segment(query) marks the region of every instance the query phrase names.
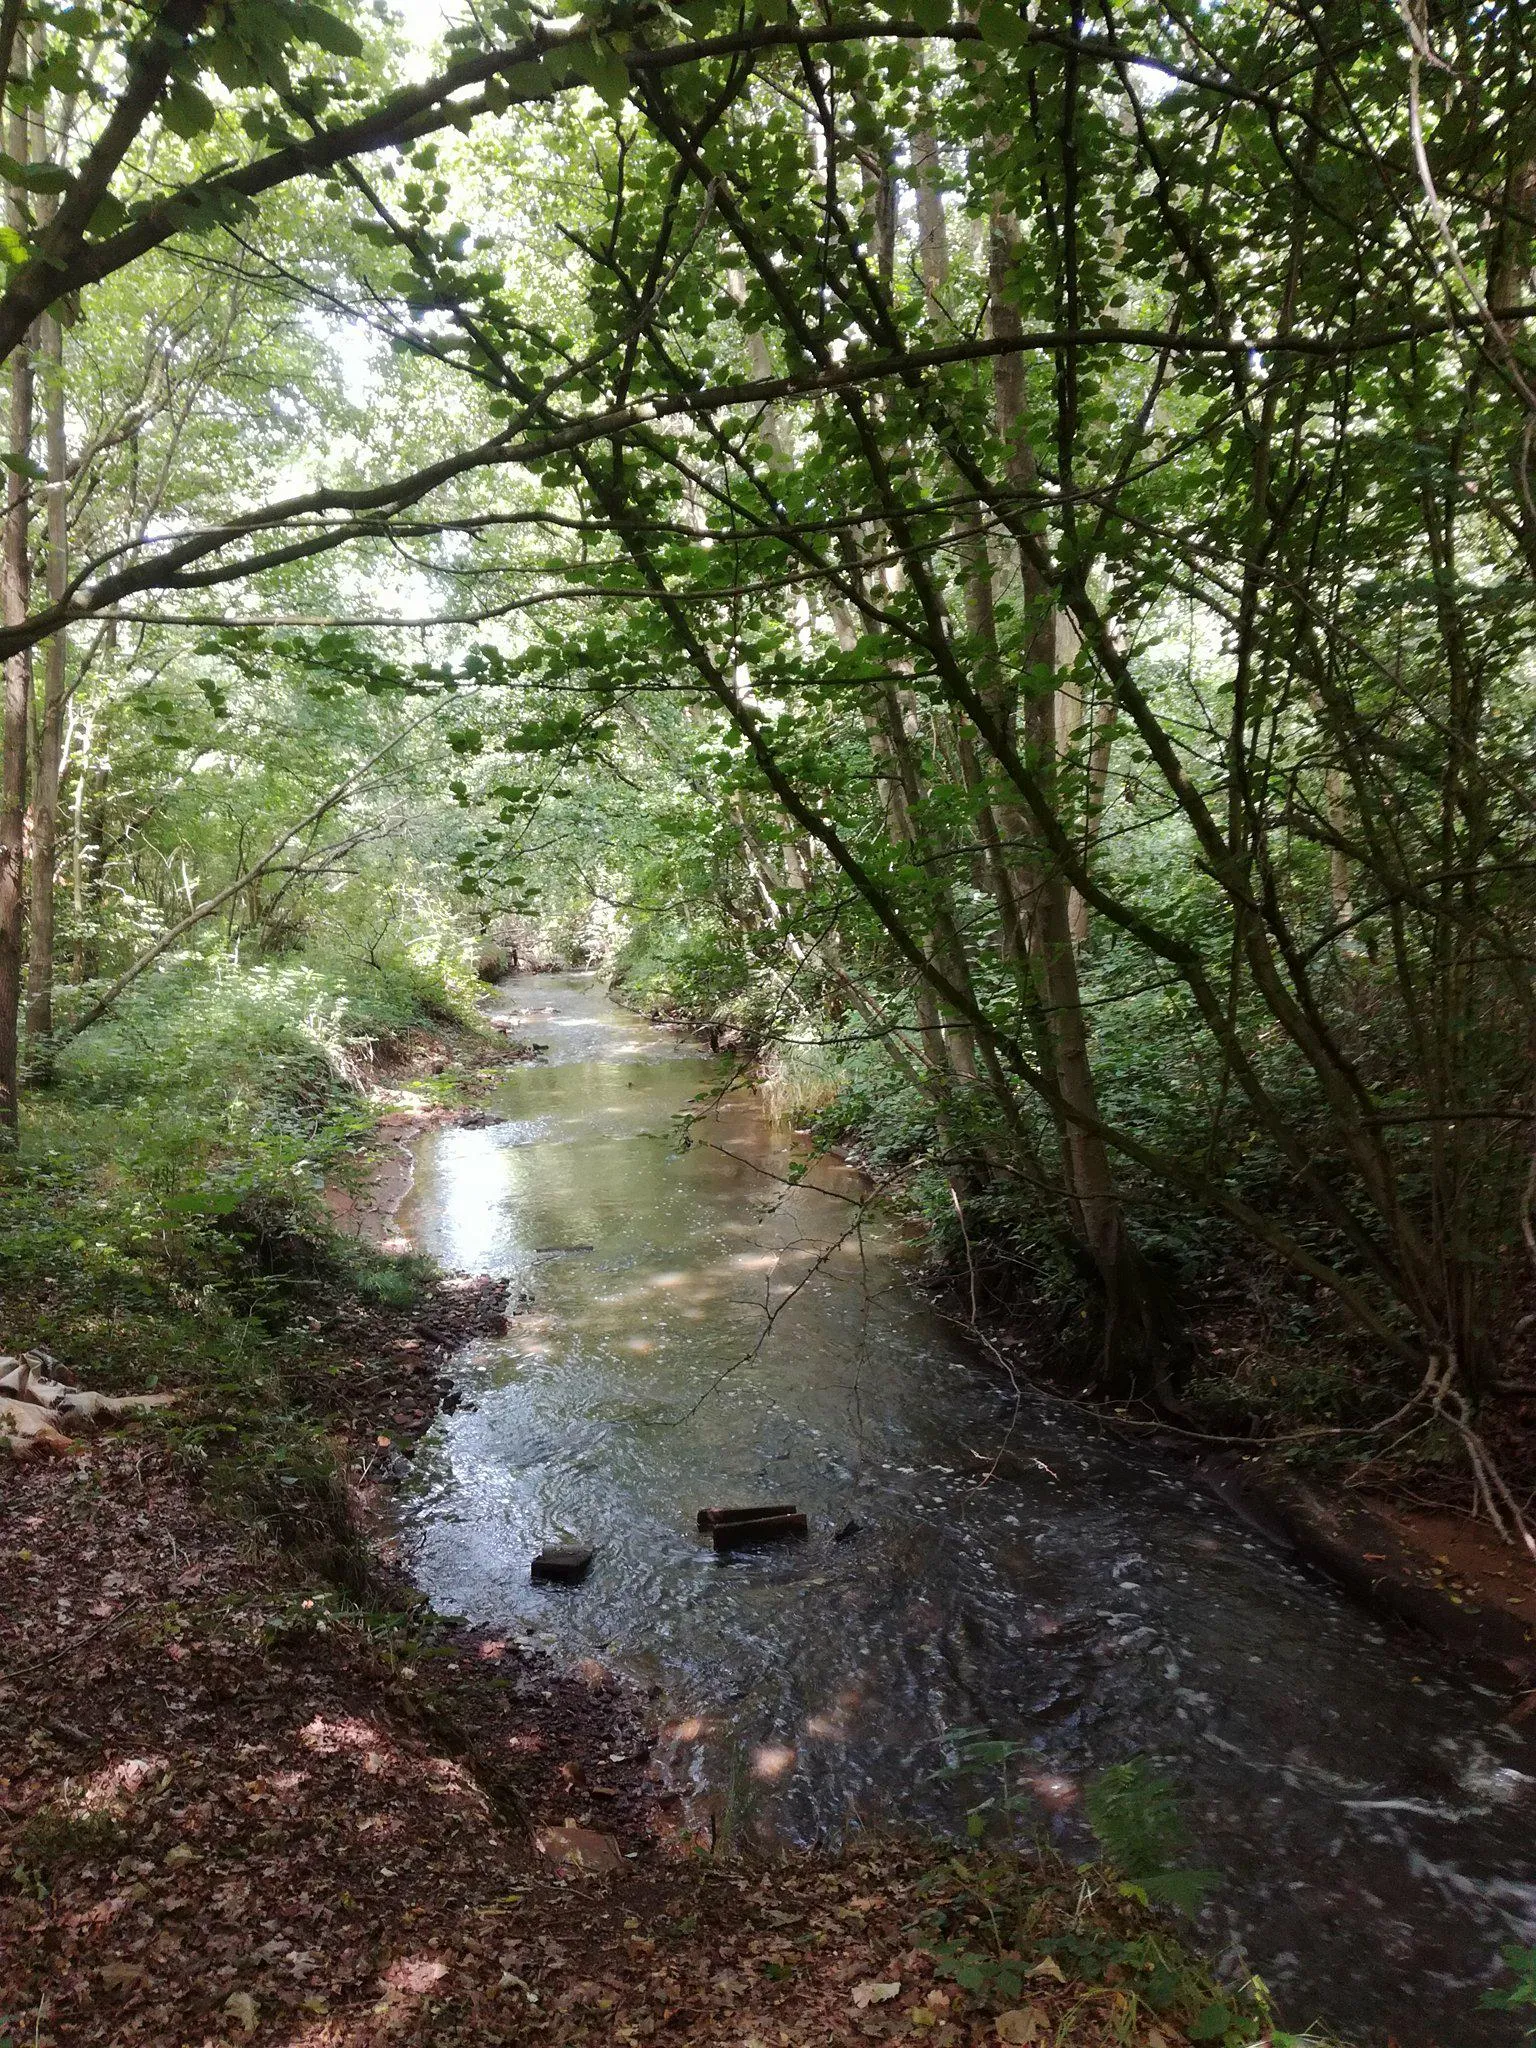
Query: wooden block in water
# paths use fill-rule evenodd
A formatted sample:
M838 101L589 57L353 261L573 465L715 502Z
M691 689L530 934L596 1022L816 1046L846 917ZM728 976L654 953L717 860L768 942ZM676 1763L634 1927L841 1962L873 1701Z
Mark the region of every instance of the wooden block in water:
M718 1524L713 1531L714 1549L719 1552L796 1538L804 1538L808 1532L806 1515L790 1511L773 1516Z
M550 1582L574 1584L582 1581L587 1574L594 1556L593 1548L572 1544L545 1547L532 1561L531 1578L534 1583Z
M700 1531L707 1531L723 1525L769 1519L796 1514L796 1504L774 1504L759 1506L735 1507L705 1507L698 1510L697 1525Z

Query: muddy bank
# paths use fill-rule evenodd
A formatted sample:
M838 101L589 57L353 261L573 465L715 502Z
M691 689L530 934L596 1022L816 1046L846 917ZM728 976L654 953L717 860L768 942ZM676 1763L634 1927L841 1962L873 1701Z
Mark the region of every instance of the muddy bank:
M1195 1466L1218 1496L1237 1508L1249 1522L1338 1583L1369 1612L1430 1638L1484 1682L1512 1693L1514 1711L1523 1717L1536 1695L1536 1568L1523 1564L1521 1554L1466 1518L1409 1513L1393 1502L1330 1501L1275 1460L1200 1456Z
M1058 1399L1130 1445L1185 1463L1202 1484L1264 1539L1328 1578L1376 1619L1430 1641L1482 1683L1509 1693L1515 1716L1525 1718L1536 1704L1536 1561L1473 1517L1364 1491L1329 1496L1277 1457L1258 1449L1250 1453L1202 1438L1197 1429L1174 1430L1159 1416L1136 1417L1106 1402L1062 1396L1048 1380L1035 1382L1046 1400ZM1002 1358L1018 1383L1034 1379L1032 1348L999 1332L978 1333L983 1367L994 1371ZM1005 1451L1001 1469L1013 1469L1017 1462Z

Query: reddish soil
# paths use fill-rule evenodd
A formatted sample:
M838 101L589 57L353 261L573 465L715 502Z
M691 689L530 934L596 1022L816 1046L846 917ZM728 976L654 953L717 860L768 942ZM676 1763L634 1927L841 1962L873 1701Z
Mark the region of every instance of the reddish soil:
M302 1362L285 1369L288 1388L314 1414L327 1420L337 1432L341 1454L360 1482L380 1477L378 1451L398 1450L409 1457L416 1439L445 1402L456 1399L447 1365L458 1350L475 1336L504 1334L506 1327L507 1282L487 1276L447 1275L410 1306L393 1308L344 1300L307 1321L315 1343Z
M1504 1608L1525 1624L1536 1643L1536 1561L1498 1536L1486 1522L1448 1510L1435 1511L1408 1507L1390 1500L1371 1499L1371 1508L1390 1526L1406 1546L1420 1556L1430 1577L1442 1585L1453 1605L1474 1599L1480 1606Z

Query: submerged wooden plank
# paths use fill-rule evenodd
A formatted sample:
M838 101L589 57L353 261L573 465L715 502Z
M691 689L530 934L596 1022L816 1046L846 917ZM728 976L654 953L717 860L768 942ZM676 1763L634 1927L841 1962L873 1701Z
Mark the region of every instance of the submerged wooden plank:
M714 1549L720 1552L767 1543L806 1537L808 1530L806 1515L790 1511L770 1517L719 1524L713 1531Z
M700 1531L706 1531L727 1524L770 1519L797 1513L796 1503L755 1506L725 1507L705 1507L698 1510L697 1525Z

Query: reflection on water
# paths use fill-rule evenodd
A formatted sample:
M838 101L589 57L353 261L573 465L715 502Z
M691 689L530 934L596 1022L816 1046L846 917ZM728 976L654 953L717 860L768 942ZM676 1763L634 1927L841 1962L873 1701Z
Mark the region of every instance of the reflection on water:
M1082 1778L1136 1751L1152 1756L1178 1780L1200 1861L1224 1873L1203 1936L1242 1953L1281 1994L1291 2017L1393 2030L1405 2048L1515 2042L1513 2019L1475 2009L1499 1941L1536 1939L1536 1758L1488 1695L1449 1679L1273 1553L1177 1471L1120 1449L1047 1399L1004 1400L907 1286L879 1227L858 1231L860 1183L831 1163L793 1186L788 1150L748 1101L730 1098L680 1142L677 1114L721 1084L724 1070L611 1006L588 977L518 977L497 998L551 1061L510 1073L491 1106L505 1123L427 1136L405 1227L444 1266L508 1274L533 1297L505 1338L471 1347L461 1367L474 1404L442 1419L422 1447L411 1511L417 1576L442 1609L611 1658L661 1687L679 1770L718 1805L728 1789L746 1823L798 1839L839 1836L852 1821L900 1815L954 1825L964 1797L932 1776L949 1730L980 1725L1030 1745L1043 1819L1076 1844ZM717 1559L694 1531L699 1505L792 1499L812 1517L808 1544ZM530 1555L562 1536L596 1544L597 1564L581 1589L531 1587ZM1010 1477L990 1469L1006 1438Z

